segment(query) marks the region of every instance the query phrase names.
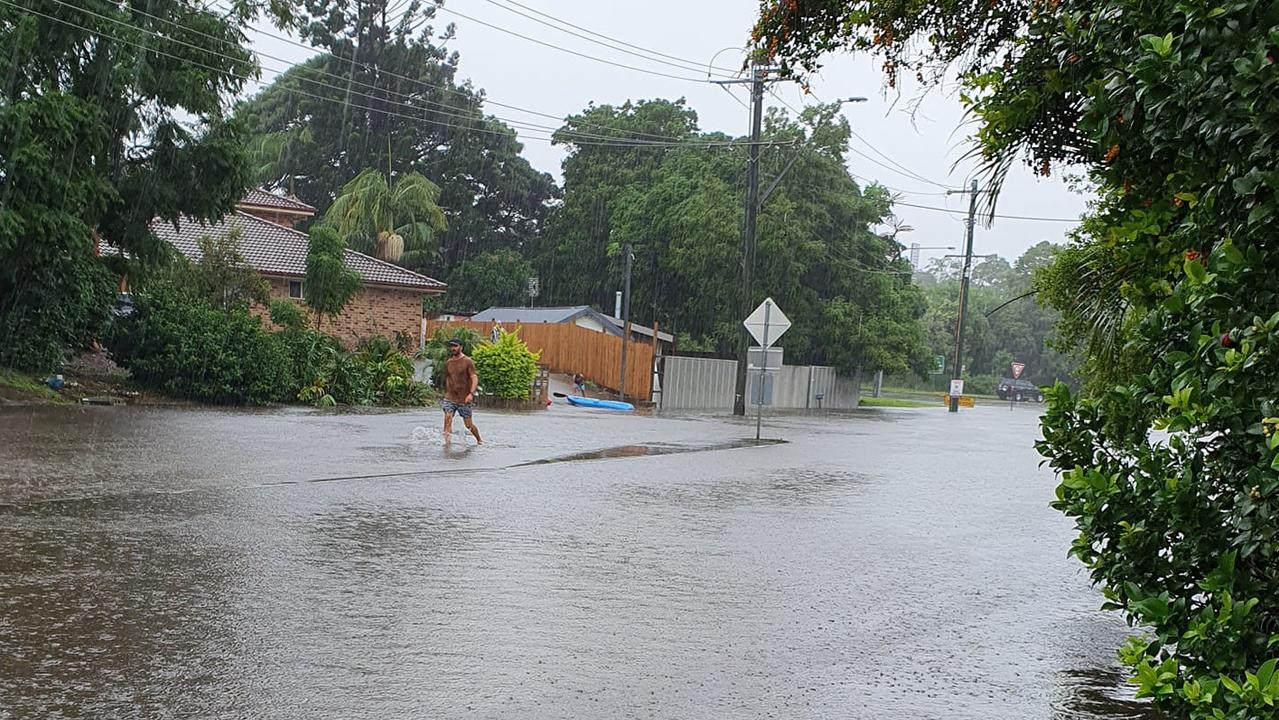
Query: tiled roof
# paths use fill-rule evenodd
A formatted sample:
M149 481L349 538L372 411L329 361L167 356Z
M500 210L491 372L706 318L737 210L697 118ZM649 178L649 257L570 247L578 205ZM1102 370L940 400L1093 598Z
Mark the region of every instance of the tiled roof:
M312 215L316 212L316 208L297 199L280 196L260 188L255 188L248 191L239 204L260 207L266 207L291 212Z
M306 234L267 221L238 210L211 224L195 221L184 221L177 225L160 220L153 221L151 229L158 237L168 242L188 258L198 262L201 258L198 239L207 235L218 236L225 235L238 228L240 232L239 253L249 265L264 275L304 277L308 240ZM346 265L358 272L364 284L410 288L425 291L442 291L447 287L445 283L347 248L345 258Z

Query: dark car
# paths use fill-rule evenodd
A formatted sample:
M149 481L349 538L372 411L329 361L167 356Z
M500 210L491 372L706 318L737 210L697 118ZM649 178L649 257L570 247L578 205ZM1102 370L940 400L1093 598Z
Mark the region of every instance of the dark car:
M1041 389L1029 381L1009 378L1003 378L996 390L998 397L1003 400L1028 401L1043 402L1044 397Z

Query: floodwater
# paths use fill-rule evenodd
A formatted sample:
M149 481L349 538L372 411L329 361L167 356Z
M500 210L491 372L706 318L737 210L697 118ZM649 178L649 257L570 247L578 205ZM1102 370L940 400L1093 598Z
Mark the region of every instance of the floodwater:
M754 426L707 418L648 418L560 407L533 414L476 413L489 445L442 444L435 412L345 414L295 409L262 411L144 408L0 409L0 718L121 717L336 718L1151 718L1145 706L1132 700L1113 658L1127 630L1120 618L1103 612L1081 566L1066 557L1071 523L1047 507L1055 484L1032 450L1037 418L1029 408L984 407L954 415L933 409L770 420L765 433L786 443L742 445Z

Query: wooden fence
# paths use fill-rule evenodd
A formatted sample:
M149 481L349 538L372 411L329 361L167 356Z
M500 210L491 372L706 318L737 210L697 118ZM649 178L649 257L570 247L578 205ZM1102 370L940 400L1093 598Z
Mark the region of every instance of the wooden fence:
M508 332L516 332L531 350L540 354L540 362L555 372L572 374L579 373L595 384L615 391L619 383L622 338L567 323L503 323L502 328ZM654 349L650 343L630 341L627 348L626 395L628 399L647 402L651 399ZM495 323L487 322L443 321L430 320L427 324L426 336L428 340L441 328L467 328L487 339Z

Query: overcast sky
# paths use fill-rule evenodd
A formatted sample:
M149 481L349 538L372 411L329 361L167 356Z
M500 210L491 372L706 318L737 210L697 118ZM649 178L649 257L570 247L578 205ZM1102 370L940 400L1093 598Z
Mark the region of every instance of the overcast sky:
M616 104L629 100L684 97L697 112L701 128L743 136L748 130L747 90L735 89L736 100L720 87L705 82L706 73L654 63L568 35L511 12L504 0L449 0L435 22L438 28L452 21L458 29L449 47L460 53L459 75L487 93L489 99L562 117L582 110L589 102ZM966 196L945 196L944 189L917 179L921 177L948 187L964 187L970 164L954 165L967 149L968 131L957 96L933 91L912 118L906 107L915 90L908 88L894 107L895 95L886 96L876 61L866 56L834 55L812 85L812 98L805 98L795 83L777 83L774 92L796 109L806 102L861 95L870 102L845 105L843 111L860 138L853 139L849 171L903 192L903 202L955 210L956 214L899 206L895 213L915 230L899 237L906 244L961 247ZM648 0L642 3L616 0L515 0L529 8L658 53L705 63L718 53L717 67L739 67L743 57L739 48L747 38L758 4L755 0ZM1073 219L1084 209L1085 198L1069 191L1059 177L1045 180L1020 167L1010 175L999 202L1000 214ZM1062 242L1072 223L998 219L992 227L976 229L975 253L996 253L1011 259L1041 240ZM563 151L522 131L526 156L535 167L558 176ZM295 62L305 59L307 51L259 34L250 34L258 50ZM580 57L516 37L480 23L488 23L552 45L610 61L688 78L661 77ZM553 121L490 105L487 112L516 120L555 125ZM766 94L766 106L783 107L779 100ZM947 250L922 251L924 261ZM884 155L918 177L902 174Z

